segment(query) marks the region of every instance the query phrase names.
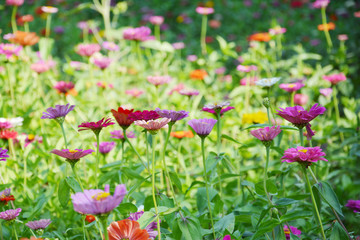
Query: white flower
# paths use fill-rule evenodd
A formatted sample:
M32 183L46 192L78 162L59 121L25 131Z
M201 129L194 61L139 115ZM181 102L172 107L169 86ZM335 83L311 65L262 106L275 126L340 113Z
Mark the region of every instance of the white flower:
M274 85L276 83L282 78L279 77L276 77L272 78L264 78L257 81L256 80L256 85L258 85L264 87L270 87Z
M24 119L21 117L15 117L17 118L12 118L8 119L4 118L0 118L0 122L10 122L12 126L12 127L21 126L22 126Z

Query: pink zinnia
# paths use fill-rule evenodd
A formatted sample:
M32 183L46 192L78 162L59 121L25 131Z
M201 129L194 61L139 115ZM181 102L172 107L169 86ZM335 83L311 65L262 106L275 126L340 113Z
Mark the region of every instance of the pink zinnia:
M143 94L144 92L145 91L135 88L128 90L125 91L125 94L130 95L136 98Z
M95 134L99 134L99 133L102 129L102 128L110 126L116 124L109 118L102 118L102 119L96 122L85 122L81 124L78 126L79 130L77 131L92 130Z
M32 70L39 74L40 74L49 70L50 70L50 66L45 61L41 60L37 62L32 64L30 67Z
M331 95L333 90L332 88L323 88L325 89L320 89L319 91L323 96L327 97Z
M101 50L101 46L98 44L78 44L76 48L76 53L77 53L82 56L90 57L91 56L95 53L100 51Z
M162 16L152 16L149 18L149 22L154 25L159 25L163 24L164 20L164 17Z
M19 56L20 51L24 48L21 46L20 46L13 44L5 43L1 43L0 46L0 54L4 54L8 60L10 58L14 55L17 56Z
M294 97L294 102L296 105L300 105L301 106L306 105L309 99L309 96L304 94L295 94Z
M269 29L269 33L272 35L279 35L284 33L288 30L286 28L282 28L278 26L278 27L273 28Z
M197 13L203 15L208 15L214 13L214 9L213 8L203 7L197 7L196 10Z
M242 65L238 65L237 68L237 70L241 72L245 72L247 73L253 71L257 71L258 68L254 65L248 65L250 66Z
M3 220L9 221L13 220L17 217L18 217L20 213L23 210L20 208L16 208L18 209L13 209L7 210L3 212L0 212L0 219L5 219Z
M179 92L178 90L179 94L191 97L191 96L195 96L199 95L199 91L192 89L181 89Z
M136 28L129 28L124 30L123 33L123 38L128 40L143 41L149 40L149 39L151 32L150 28L143 26L142 27Z
M157 86L165 84L170 82L173 79L169 76L148 76L147 78L148 82L149 82L157 87Z
M282 162L286 162L290 163L295 162L300 162L298 163L303 164L307 167L310 166L313 162L322 161L329 161L326 159L322 157L326 155L320 147L305 147L299 146L296 148L290 148L286 150L285 149L284 156L280 159L282 159Z
M286 84L284 83L279 85L280 88L290 93L297 91L303 87L305 86L305 85L299 82L295 82L297 83L292 83Z
M24 1L25 0L6 0L6 5L19 6L23 5Z
M348 40L348 35L344 34L340 34L339 36L338 34L338 40L340 41L344 41Z
M251 136L252 135L261 141L266 147L270 146L273 139L282 131L280 128L280 126L273 126L271 127L265 127L263 128L250 131Z
M111 137L112 138L119 139L123 140L124 138L124 131L122 130L115 130L111 132L110 131ZM126 137L129 138L136 138L135 133L132 131L128 131L130 132L126 132Z
M160 119L150 120L146 121L142 120L134 121L134 124L142 127L149 131L153 135L157 133L159 129L160 129L167 126L171 119L167 118L162 118Z
M330 0L317 0L311 5L315 8L320 8L327 7L330 2Z
M240 85L245 86L247 85L247 81L251 87L252 86L256 84L256 81L258 81L258 78L255 76L251 77L246 77L241 79L240 81Z
M178 92L186 87L185 86L183 83L180 83L178 84L172 88L170 92L167 94L171 95L175 92Z
M59 149L54 149L49 153L52 153L64 158L70 163L73 164L77 163L80 159L81 158L90 154L94 152L94 150L88 149L89 150L77 149L71 150L67 149L57 150Z
M71 82L59 81L61 82L57 82L53 88L58 90L59 93L62 93L67 94L70 90L74 89L75 85L75 84Z
M346 80L346 77L344 73L337 73L339 74L335 74L327 75L323 76L323 79L329 82L333 85L336 85L338 83Z
M105 57L97 57L93 59L93 63L98 67L103 70L107 68L111 64L112 60L111 58Z
M102 44L102 46L103 48L108 50L111 51L117 51L119 50L119 46L113 42L104 41Z

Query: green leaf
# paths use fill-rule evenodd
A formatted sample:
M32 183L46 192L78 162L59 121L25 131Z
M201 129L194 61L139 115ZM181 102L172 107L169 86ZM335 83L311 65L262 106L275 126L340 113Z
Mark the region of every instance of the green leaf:
M70 188L65 179L62 179L59 184L58 193L58 199L60 203L60 205L64 208L66 208L69 200L70 198Z
M75 193L78 192L82 192L81 186L80 185L76 180L74 177L68 177L67 176L66 181L68 185Z
M189 217L190 218L178 219L178 225L182 233L183 239L188 240L202 239L201 231L200 226L199 220L195 218Z
M203 213L208 207L207 202L206 188L204 187L200 187L197 192L196 194L196 198L197 206L199 213ZM211 200L216 196L217 192L215 189L209 187L209 195L210 203L212 206Z
M287 213L279 218L283 224L285 222L299 219L313 216L313 212L309 211L305 211L301 210L300 211L296 211Z
M125 215L129 215L129 213L132 213L137 212L138 209L134 204L130 203L121 203L117 208L120 212L121 214Z
M273 195L277 194L278 191L276 186L273 182L272 180L268 179L266 182L266 187L269 194L273 194ZM257 194L261 195L265 195L264 187L264 183L262 181L255 184L255 190Z
M159 215L161 216L165 216L178 211L180 210L180 207L174 207L172 208L162 207L167 209L164 209L160 210L161 207L159 207Z
M336 221L332 230L331 237L330 235L330 240L340 240L338 239L345 240L349 240L349 238L347 234L340 224Z
M224 158L224 154L220 154L220 156L219 156L215 153L214 152L210 152L210 153L207 158L206 161L206 173L208 173L212 171L216 166L218 162L219 162Z
M240 142L229 136L224 134L222 134L221 137L222 138L226 139L235 143L240 144L242 144Z
M279 225L281 223L276 219L271 219L269 220L264 222L260 225L255 233L252 237L251 239L258 239L259 236L261 236L266 233L272 231L272 229Z
M170 177L173 184L177 187L180 192L182 192L182 185L180 180L178 176L175 172L169 172Z
M226 228L231 234L234 230L235 224L235 217L233 213L227 215L222 218L217 222L216 222L214 226L215 232L223 232Z
M278 200L274 203L274 205L279 206L285 206L293 204L298 202L298 201L293 199L287 198L282 198Z
M146 212L144 212L142 216L137 220L139 222L141 230L142 229L143 229L156 219L156 215L152 212L148 211Z
M313 188L316 188L320 194L322 198L329 206L333 208L342 216L343 216L342 209L341 211L341 206L337 197L330 184L326 182L322 181L315 184L314 184Z

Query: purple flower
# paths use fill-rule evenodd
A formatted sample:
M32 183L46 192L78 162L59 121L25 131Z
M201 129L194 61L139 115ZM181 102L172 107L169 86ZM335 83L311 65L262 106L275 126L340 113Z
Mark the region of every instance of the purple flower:
M202 138L208 136L212 130L217 121L218 120L212 119L208 119L204 118L206 119L193 119L189 121L188 120L188 125L190 125L197 134Z
M54 28L54 32L57 34L63 34L65 32L65 28L62 26L55 26Z
M158 234L158 232L154 230L157 229L157 222L155 221L153 221L145 227L151 239L155 239ZM144 211L138 211L140 212L130 213L130 216L128 218L129 220L136 221L144 214Z
M319 89L319 91L323 96L327 97L331 95L333 90L331 89L333 88L325 88L323 89Z
M290 225L290 230L289 229L287 225L285 225L283 229L286 237L286 240L290 240L290 232L291 229L291 233L295 235L300 238L301 234L301 231L295 227L291 226Z
M345 206L349 208L355 212L353 213L360 213L360 200L348 200L347 204Z
M19 215L22 210L21 208L16 208L18 209L12 209L2 212L0 212L0 219L5 219L3 220L9 221L14 220L18 215L19 217Z
M326 155L320 147L305 147L299 146L296 148L290 148L286 150L285 149L284 156L280 159L282 159L282 162L289 162L287 163L297 162L306 166L306 167L310 166L313 162L316 162L321 160L324 161L329 161L326 159L322 157Z
M99 151L100 153L105 155L106 154L107 154L115 147L116 143L114 142L100 142L99 147ZM97 147L97 143L94 143L94 146Z
M274 138L282 131L280 128L280 126L274 126L270 127L265 127L263 128L250 131L250 134L257 138L258 139L263 142L263 143L266 147L270 146L271 143Z
M60 150L54 149L49 153L52 153L64 158L71 164L75 164L76 163L83 157L90 154L95 151L90 149L86 150L78 149L73 150L65 149Z
M136 28L129 28L124 30L123 33L123 38L128 40L143 41L149 40L149 39L151 32L150 28L143 26L142 27Z
M72 195L71 196L72 201L75 211L84 214L91 214L93 215L106 214L110 212L119 205L122 201L127 192L124 184L116 185L115 191L113 196L109 192L110 188L109 185L105 185L104 191L99 189L84 190L84 192L78 192Z
M284 83L279 85L280 88L290 93L297 91L306 85L304 85L304 84L298 82L294 83L284 84Z
M32 221L31 221L25 224L28 227L33 230L44 229L52 222L50 219L40 219L42 220Z
M325 7L323 8L327 7L330 2L330 0L317 0L311 5L315 8L321 8Z
M319 115L323 114L326 110L326 108L321 106L317 104L314 104L309 111L304 110L304 108L300 106L288 107L284 109L280 108L280 110L277 110L277 115L278 115L290 122L300 129L301 129L306 126L306 129L308 133L308 138L312 139L311 138L314 134L312 130L311 129L310 121L311 121Z
M46 110L48 112L43 112L41 119L53 119L58 120L61 124L64 120L65 116L75 108L75 105L72 105L68 104L66 105L56 105L55 108L53 108L51 107Z
M8 150L6 149L0 148L0 161L6 161L6 157L7 158L10 156L7 154Z
M225 101L225 102L211 104L207 104L203 107L202 111L205 111L214 114L216 117L219 112L221 117L225 112L232 110L230 109L234 109L234 107L230 106L229 107L230 103L229 101Z
M111 138L120 139L124 139L123 131L121 130L115 130L109 133L112 135ZM136 137L133 131L128 131L130 132L126 132L126 136L129 138L136 138Z
M93 63L98 67L103 70L104 69L105 69L111 64L112 60L111 58L105 57L97 57L93 59Z
M158 108L155 109L155 110L161 117L165 118L169 118L171 122L175 123L177 121L185 118L189 116L189 112L183 110L179 111L169 110L162 110Z
M13 56L13 55L18 56L20 51L21 51L23 47L14 44L4 43L6 44L2 43L0 45L0 54L4 54L8 60L9 59Z
M102 119L96 122L85 122L81 124L78 126L79 130L77 131L91 130L96 134L98 134L102 129L102 128L110 126L116 124L109 118L102 118Z
M102 44L102 46L103 48L108 50L111 51L117 51L119 50L119 46L117 45L113 42L104 41Z

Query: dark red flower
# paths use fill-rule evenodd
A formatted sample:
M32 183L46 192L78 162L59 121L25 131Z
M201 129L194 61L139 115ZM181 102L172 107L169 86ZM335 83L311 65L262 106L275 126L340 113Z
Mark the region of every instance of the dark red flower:
M149 110L146 110L142 111L136 111L130 114L129 115L129 119L134 120L132 121L142 120L146 121L153 120L160 118L160 116L156 111L152 110L148 111Z
M121 107L119 107L117 111L113 109L111 111L114 117L117 122L123 129L126 129L135 121L129 118L129 116L133 113L134 109L124 109Z

